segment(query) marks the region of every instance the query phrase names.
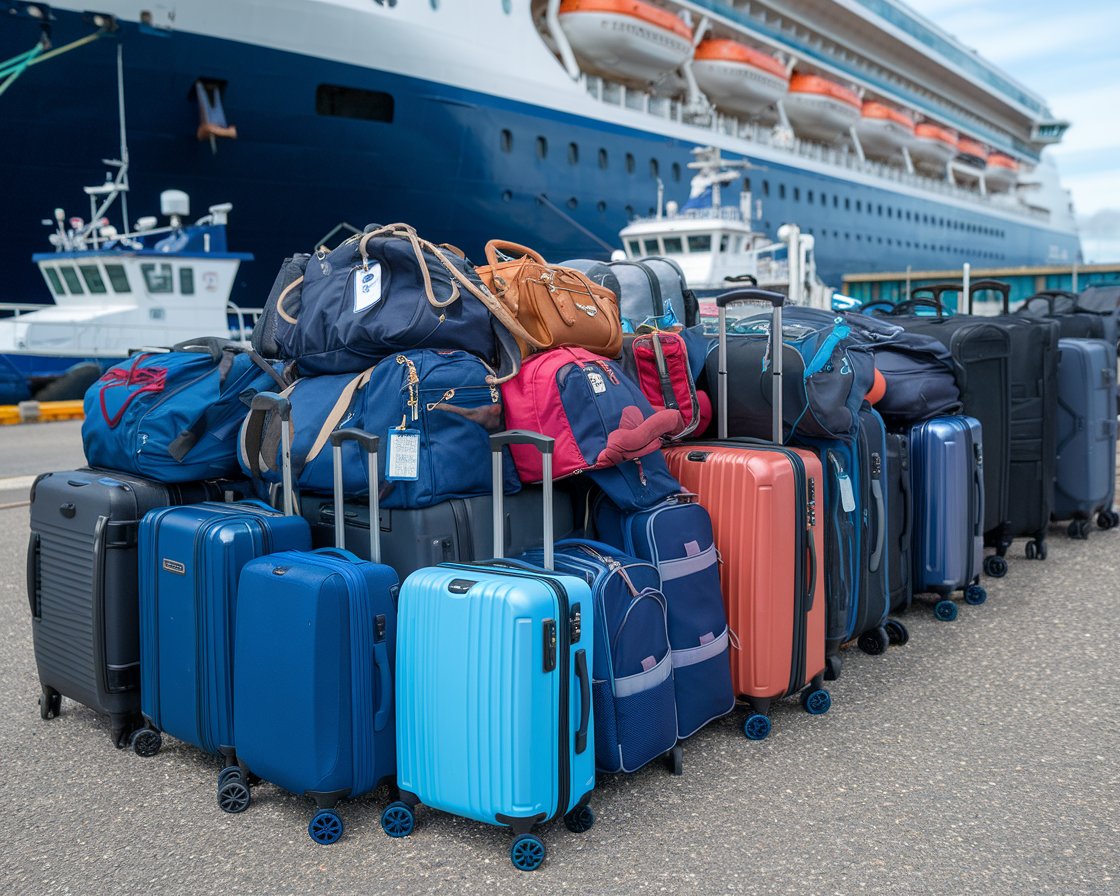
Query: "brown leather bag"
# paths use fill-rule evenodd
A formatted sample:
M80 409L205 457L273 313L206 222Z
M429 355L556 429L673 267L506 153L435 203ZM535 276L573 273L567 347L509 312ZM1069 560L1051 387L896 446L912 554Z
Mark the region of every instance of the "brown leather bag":
M484 247L488 265L476 269L482 281L517 320L524 332L512 331L525 358L532 353L562 345L578 346L609 358L618 358L622 345L622 329L616 294L573 269L549 264L533 249L511 242L492 240ZM499 261L498 252L511 257L510 261Z

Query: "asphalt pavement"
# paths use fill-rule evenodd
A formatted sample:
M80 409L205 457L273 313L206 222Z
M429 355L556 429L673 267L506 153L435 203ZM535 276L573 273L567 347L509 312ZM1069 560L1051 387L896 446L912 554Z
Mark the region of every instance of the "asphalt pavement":
M1120 532L1093 531L1086 542L1070 541L1061 526L1052 528L1046 562L1024 560L1022 542L1013 546L1007 578L985 581L991 598L981 607L963 605L956 623L937 622L925 601L904 617L911 643L876 657L845 649L844 676L832 684L833 710L811 718L792 700L775 707L770 739L750 743L740 734L741 710L687 741L684 775L675 779L658 763L634 775L604 778L592 801L598 819L592 831L577 836L556 823L542 830L549 856L537 873L517 873L507 859L510 836L499 829L421 809L413 836L393 842L377 826L384 793L339 806L347 831L337 845L318 847L305 834L312 803L262 784L244 815L226 816L215 806L214 783L220 762L172 740L151 760L112 748L105 720L67 699L60 718L42 722L23 575L28 511L22 479L42 469L66 469L81 462L77 423L0 429L0 587L0 841L0 894L237 894L515 893L1004 894L1120 894L1120 796L1117 608L1120 604Z

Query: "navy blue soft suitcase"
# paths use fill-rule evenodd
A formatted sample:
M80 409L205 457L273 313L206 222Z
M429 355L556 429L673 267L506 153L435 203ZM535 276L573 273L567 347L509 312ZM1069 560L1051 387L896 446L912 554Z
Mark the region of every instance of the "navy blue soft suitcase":
M281 550L311 550L310 531L306 519L291 515L292 497L286 490L286 514L254 500L229 504L210 502L150 511L142 520L139 528L141 708L147 726L132 737L133 748L141 756L152 756L160 749L162 731L214 754L233 756L233 632L238 582L243 567L255 557ZM262 391L252 398L252 414L274 407L280 396Z
M335 842L343 833L343 821L333 808L340 799L361 796L396 774L393 692L398 578L393 568L379 562L379 538L376 526L370 530L370 562L338 547L305 552L286 551L257 558L246 565L240 577L235 641L234 726L238 764L224 769L218 778L218 804L226 812L239 812L248 807L250 774L271 782L289 791L313 798L319 809L308 826L309 836L321 845ZM335 471L336 542L343 543L342 444L355 440L367 451L371 481L376 482L378 436L345 428L331 434ZM370 519L378 519L377 488L370 488Z
M985 589L977 583L983 561L984 503L982 429L979 421L971 417L954 415L935 418L916 425L911 429L910 444L914 534L912 545L914 593L935 593L941 597L934 608L935 615L944 622L957 618L958 608L949 595L960 589L969 604L981 604L988 598Z
M667 604L669 635L672 649L678 737L684 740L712 720L732 712L736 703L730 668L730 634L720 586L719 561L709 512L690 495L682 494L663 501L648 510L625 513L604 496L595 504L595 528L600 538L635 557L653 563L661 574L661 589Z

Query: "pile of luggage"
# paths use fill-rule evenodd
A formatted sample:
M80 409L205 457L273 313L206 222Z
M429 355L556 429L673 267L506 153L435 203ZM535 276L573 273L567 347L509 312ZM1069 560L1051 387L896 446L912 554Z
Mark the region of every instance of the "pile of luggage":
M110 370L88 390L83 438L89 468L40 476L32 489L28 582L44 719L58 715L63 694L110 716L114 743L153 757L167 734L223 758L216 802L227 813L247 810L255 786L267 781L316 802L308 834L324 845L343 835L336 804L388 784L394 796L380 822L390 837L411 834L418 804L512 829L511 862L522 871L539 867L546 850L533 828L559 816L573 832L590 829L596 774L630 773L661 757L680 775L684 740L744 701L746 737L767 737L772 702L798 695L808 714L827 713L845 643L875 655L909 638L897 615L920 593L934 593L937 618L956 618L955 592L982 604L981 571L1002 576L1011 540L1029 536L1028 555L1043 558L1050 517L1073 520L1071 535L1112 526L1116 418L1115 341L1062 338L1052 317L947 315L936 292L925 309L905 304L882 316L786 307L782 295L746 288L720 296L718 338L707 337L681 271L668 260L548 263L528 247L492 241L483 267L401 225L371 228L334 249L285 259L250 348L211 337L135 355Z

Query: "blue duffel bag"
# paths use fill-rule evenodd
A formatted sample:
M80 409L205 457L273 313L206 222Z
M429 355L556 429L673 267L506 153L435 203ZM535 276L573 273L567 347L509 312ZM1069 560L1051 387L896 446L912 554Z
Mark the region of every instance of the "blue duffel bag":
M425 350L396 354L355 376L350 374L301 378L282 393L291 403L293 477L301 493L330 494L333 490L333 469L329 438L336 429L355 428L380 436L381 507L387 509L422 508L449 500L491 494L492 484L489 435L502 429L502 392L488 380L494 373L483 361L468 352ZM247 418L240 434L238 457L245 474L267 482L280 482L281 474L279 420L273 415ZM369 494L368 463L354 441L343 444L343 491L347 498ZM505 493L517 492L521 484L507 454L505 470Z
M213 336L180 343L168 351L142 352L111 368L85 392L82 437L87 461L91 466L134 474L165 483L215 479L240 475L237 458L237 433L255 393L282 389L287 385L278 368L235 343Z

